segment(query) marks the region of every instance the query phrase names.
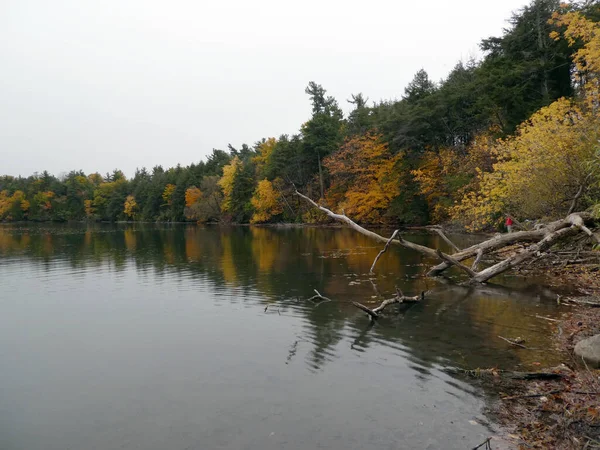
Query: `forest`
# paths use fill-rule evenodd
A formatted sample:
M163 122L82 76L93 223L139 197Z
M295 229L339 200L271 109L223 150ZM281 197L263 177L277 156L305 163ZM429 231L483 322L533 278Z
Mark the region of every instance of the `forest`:
M350 97L351 111L345 116L338 102L318 83L310 81L305 89L313 112L296 134L262 138L252 145L214 149L206 159L186 167L138 169L130 180L118 169L104 175L73 171L59 178L45 171L28 177L0 176L0 221L142 221L244 223L322 223L331 220L294 194L299 191L335 212L342 212L363 225L417 225L456 222L473 231L500 227L507 213L520 221L563 217L569 212L590 208L593 214L600 217L600 6L594 0L566 4L553 0L535 0L512 16L502 36L485 39L479 44L484 56L479 60L459 61L444 80L432 81L425 70L418 71L399 99L371 103L362 92Z

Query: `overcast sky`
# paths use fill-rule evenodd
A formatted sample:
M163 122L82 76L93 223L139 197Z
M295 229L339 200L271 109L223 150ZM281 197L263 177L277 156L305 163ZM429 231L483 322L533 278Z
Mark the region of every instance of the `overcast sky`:
M477 44L483 38L501 33L511 12L528 3L522 0L387 1L323 0L284 1L280 0L169 0L0 0L0 174L26 175L47 170L57 175L75 169L104 173L118 167L131 177L136 167L186 165L201 160L214 148L251 144L263 137L293 134L310 115L310 103L303 89L311 79L324 86L348 112L350 94L362 92L372 100L399 98L416 71L423 67L435 81L444 77L459 60L479 55Z

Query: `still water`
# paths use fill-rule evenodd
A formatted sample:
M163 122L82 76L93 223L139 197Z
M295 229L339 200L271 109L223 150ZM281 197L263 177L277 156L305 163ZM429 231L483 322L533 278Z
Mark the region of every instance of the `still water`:
M485 415L486 404L494 400L472 380L448 373L447 368L528 367L558 363L560 356L549 351L550 324L534 315L556 316L559 312L551 294L529 280L510 278L500 280L506 285L473 290L420 278L429 261L409 250L393 248L379 261L375 277L366 274L380 246L348 229L278 228L127 225L0 226L0 448L4 450L131 449L470 449L495 432L495 426ZM431 289L424 303L395 308L374 326L351 302L373 304L393 295L396 285L408 295ZM547 350L520 351L496 336L524 337L530 347ZM413 241L443 246L436 236L414 235ZM319 304L308 301L315 289L334 301Z

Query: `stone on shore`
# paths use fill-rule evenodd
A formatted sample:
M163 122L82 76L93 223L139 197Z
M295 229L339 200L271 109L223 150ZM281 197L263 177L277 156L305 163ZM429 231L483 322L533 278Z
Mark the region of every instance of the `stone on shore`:
M587 364L596 368L600 368L600 334L599 334L583 340L579 342L575 345L574 351L577 356L584 359Z

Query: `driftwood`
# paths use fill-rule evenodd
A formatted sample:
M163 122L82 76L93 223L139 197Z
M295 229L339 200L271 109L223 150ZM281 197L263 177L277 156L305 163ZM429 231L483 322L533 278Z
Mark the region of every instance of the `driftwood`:
M499 235L480 243L454 253L450 256L440 251L405 240L400 234L399 230L395 230L390 238L386 238L364 228L353 221L344 214L337 214L319 204L296 190L296 194L333 219L346 224L358 232L375 240L385 243L385 247L376 257L371 268L372 273L378 260L391 244L398 245L414 250L424 255L441 261L441 263L431 268L427 274L429 276L437 276L441 274L447 269L454 266L465 272L469 277L467 284L475 284L484 283L493 278L530 260L534 260L538 258L555 244L563 240L583 232L595 242L600 243L600 237L586 226L586 222L591 222L591 215L585 212L569 214L566 218L554 221L537 227L533 230L517 232ZM508 246L523 243L532 243L527 248L506 258L495 264L480 271L476 271L483 256ZM458 249L444 234L440 228L432 227L453 248ZM471 267L466 266L461 262L472 258L476 258Z
M372 320L376 320L380 317L380 313L388 306L394 304L411 303L415 303L424 300L425 296L424 290L420 295L412 296L413 297L404 296L402 292L397 288L397 294L395 298L384 300L378 307L371 309L364 305L360 303L356 302L352 302L353 306L357 307L368 314Z

